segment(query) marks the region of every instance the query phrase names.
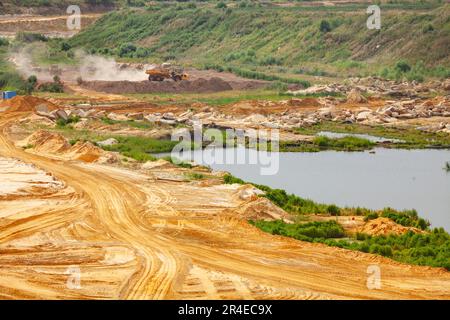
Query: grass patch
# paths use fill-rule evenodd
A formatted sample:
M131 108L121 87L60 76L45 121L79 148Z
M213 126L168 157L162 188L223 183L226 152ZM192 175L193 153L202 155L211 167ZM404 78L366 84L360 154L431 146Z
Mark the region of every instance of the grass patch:
M103 134L98 134L88 130L77 130L70 126L58 126L54 131L59 133L66 137L72 144L76 143L78 141L90 141L97 145L97 142L112 138L116 139L119 143L109 146L103 146L102 148L107 151L119 152L121 154L127 157L134 159L139 162L153 161L157 159L150 153L159 153L170 152L174 146L178 143L178 141L164 140L159 140L146 137L122 136Z
M154 125L150 123L142 121L129 120L123 121L113 120L106 117L104 117L100 120L105 124L112 125L116 124L123 125L139 129L150 129L154 128Z
M327 149L343 151L360 151L370 149L375 145L375 143L363 138L349 136L340 138L331 138L323 136L319 136L314 138L313 143L315 145L322 149Z
M140 162L153 161L157 159L150 153L159 153L170 152L173 148L178 142L177 141L163 140L158 140L150 138L145 137L123 136L113 136L118 142L118 144L103 147L105 150L110 151L119 152L123 155L134 159Z
M356 124L347 124L336 122L326 121L315 125L295 129L296 133L308 135L315 135L322 131L327 131L339 133L358 134L366 134L382 138L402 140L402 142L389 144L389 147L407 149L434 147L438 148L445 147L450 147L450 135L439 132L434 133L421 131L414 128L393 128L381 126L372 126Z
M313 138L313 142L305 141L292 142L290 141L280 141L279 146L279 150L282 152L318 152L327 150L344 151L359 151L370 150L377 144L373 142L364 138L348 136L340 138L331 138L323 136L318 136Z
M277 235L281 235L294 238L298 240L313 242L317 238L324 239L337 238L341 238L345 236L344 230L341 225L334 221L320 222L312 222L301 224L292 224L286 223L281 220L273 221L267 221L259 220L257 221L250 221L251 224L266 232Z
M230 104L248 100L263 100L278 101L288 99L289 95L280 92L276 90L267 90L259 89L257 90L247 90L243 91L237 90L227 91L215 93L185 93L181 94L165 93L132 94L125 94L125 95L136 99L158 104L161 105L202 103L215 106L218 106Z
M57 129L58 128L63 128L67 126L68 125L76 123L80 121L80 117L79 116L75 116L71 115L73 116L68 117L68 119L59 118L56 122Z
M185 178L188 180L202 180L206 178L206 175L200 173L192 172L188 172L190 173L185 173Z

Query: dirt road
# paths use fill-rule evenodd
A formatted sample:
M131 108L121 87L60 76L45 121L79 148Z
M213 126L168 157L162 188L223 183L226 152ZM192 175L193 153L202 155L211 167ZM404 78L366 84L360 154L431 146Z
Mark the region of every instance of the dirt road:
M403 265L381 257L292 240L263 233L236 217L236 213L244 203L237 195L235 186L226 185L206 186L185 182L160 181L147 174L111 166L50 159L16 148L8 136L8 126L23 114L0 114L0 156L20 159L50 173L70 187L71 191L42 198L39 206L27 206L27 214L0 218L0 298L76 298L165 299L175 298L312 299L356 298L445 299L450 299L450 273L440 269ZM368 265L379 265L381 273L381 289L372 290L367 289ZM0 201L0 211L9 209L8 201ZM74 274L79 283L68 282ZM38 201L18 198L9 201Z
M70 37L80 31L78 30L69 30L67 27L67 20L70 15L56 15L52 16L30 15L19 15L13 16L7 15L5 16L0 16L0 36L11 38L15 36L17 32L33 32L40 33L48 37ZM84 28L93 23L103 15L101 14L94 13L90 14L81 14L81 28Z

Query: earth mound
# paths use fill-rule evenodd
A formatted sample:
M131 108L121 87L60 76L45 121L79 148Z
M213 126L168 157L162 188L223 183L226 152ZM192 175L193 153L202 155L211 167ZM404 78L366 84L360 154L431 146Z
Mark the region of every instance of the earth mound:
M11 99L0 101L0 109L5 108L9 112L30 112L30 111L34 112L38 111L38 109L42 108L51 111L56 110L58 107L48 100L33 96L16 96Z
M197 93L217 92L224 91L233 90L232 85L220 78L214 77L210 79L201 78L191 81L190 80L177 82L169 80L159 82L155 81L141 81L137 82L133 81L89 81L83 82L82 87L86 89L113 94L140 93L153 93L157 92L176 93L190 92Z
M89 142L85 142L79 141L72 146L63 136L57 133L54 133L43 130L38 130L29 137L18 143L18 146L31 148L36 152L41 153L55 155L72 160L78 160L86 162L93 162L112 163L117 161L117 158L115 154L105 151Z
M20 142L20 145L24 147L32 147L35 151L43 153L51 153L55 154L59 153L63 153L69 150L71 146L65 138L59 134L50 132L43 130L37 131L27 138Z
M424 231L417 228L411 227L407 227L400 225L388 218L380 217L375 219L368 221L365 225L360 228L359 232L375 236L382 235L387 235L392 234L401 235L411 231L415 233L424 233Z

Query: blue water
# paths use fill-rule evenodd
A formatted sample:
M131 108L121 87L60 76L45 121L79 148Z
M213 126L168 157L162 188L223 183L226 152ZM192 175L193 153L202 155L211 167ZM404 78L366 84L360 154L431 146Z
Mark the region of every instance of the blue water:
M200 150L194 151L195 161L200 164L210 165L214 170L224 170L246 181L267 185L274 188L279 188L291 193L320 202L342 206L357 206L378 209L389 207L397 209L416 209L421 217L426 218L432 223L432 227L443 227L450 232L450 174L443 169L446 162L450 160L450 150L400 150L379 148L375 149L375 153L363 152L344 152L328 151L316 153L269 153L241 148L216 149L216 153L210 156L209 151ZM216 160L223 157L230 159L232 154L246 157L262 155L266 156L265 161L269 157L279 156L279 169L275 175L261 175L261 165L255 164L211 164L211 160ZM184 155L183 160L191 159L193 155ZM202 159L205 152L209 152L210 157Z

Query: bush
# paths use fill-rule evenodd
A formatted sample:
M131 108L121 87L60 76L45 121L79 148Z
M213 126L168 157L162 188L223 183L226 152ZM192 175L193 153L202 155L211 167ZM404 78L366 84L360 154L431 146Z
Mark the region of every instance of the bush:
M292 224L286 223L281 220L276 221L250 221L250 223L265 231L273 234L287 236L306 241L313 241L318 238L325 239L340 238L344 236L344 230L336 221L316 222L311 222L303 224Z
M47 42L48 40L48 38L43 35L38 33L24 32L18 32L16 35L16 40L20 42L24 42L29 43L38 41Z
M367 223L367 221L375 219L379 217L377 213L371 212L372 213L368 213L364 218L364 222L365 220Z
M135 52L136 52L137 48L134 44L128 43L126 44L124 44L119 47L119 53L118 53L120 57L123 57L131 55Z
M396 63L396 69L403 73L409 72L411 69L410 65L405 61L403 60L401 60Z
M338 216L340 213L340 208L333 204L328 206L327 211L330 215L334 216Z
M401 225L408 227L415 227L420 229L425 230L430 226L430 223L426 220L422 218L419 218L416 210L407 210L403 212L397 212L390 208L385 208L380 216L388 218Z
M80 121L80 117L78 116L70 116L67 120L62 118L60 118L56 121L57 127L62 128L70 124L79 122Z
M51 83L45 83L40 85L39 90L39 91L46 92L58 93L62 93L64 92L64 88L59 76L55 75L53 78L53 82Z
M221 1L216 4L216 8L223 9L227 8L227 6L225 2Z
M432 24L429 24L425 26L422 31L424 32L422 33L429 33L434 31L434 28Z
M70 44L69 44L66 42L62 42L61 45L61 50L64 51L69 51L71 48Z
M326 33L331 31L331 27L330 23L326 20L322 20L320 23L320 27L319 28L321 32Z
M9 45L9 41L5 38L1 38L0 36L0 47L3 46L7 46Z

